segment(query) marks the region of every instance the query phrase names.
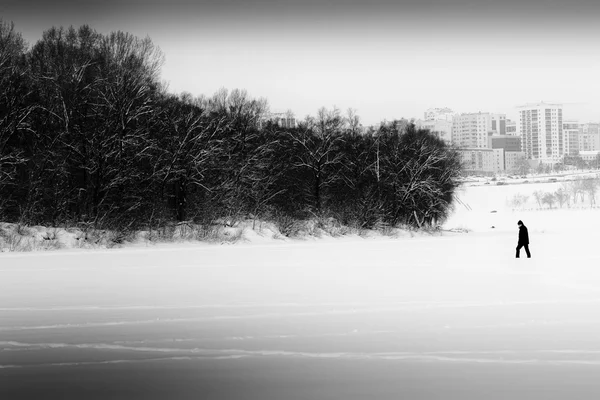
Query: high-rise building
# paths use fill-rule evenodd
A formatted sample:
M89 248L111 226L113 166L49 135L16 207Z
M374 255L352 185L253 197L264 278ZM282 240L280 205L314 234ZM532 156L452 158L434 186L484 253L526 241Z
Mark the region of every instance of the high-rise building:
M506 118L505 114L490 114L491 130L493 135L505 135L506 133Z
M489 148L489 141L488 137L494 135L504 135L506 126L506 118L504 114L500 114L480 113L468 113L457 115L453 118L452 136L452 140L455 145L466 148Z
M586 123L580 125L579 130L579 145L578 147L579 151L593 151L600 150L600 123Z
M541 102L528 104L519 107L519 128L520 134L523 140L523 147L528 159L537 160L543 163L552 164L560 162L564 152L562 117L562 104L550 104Z
M506 121L506 135L511 135L513 136L518 135L517 127L517 123L508 119Z
M564 155L575 156L579 151L579 134L580 126L578 121L569 120L565 120L563 123L563 143Z

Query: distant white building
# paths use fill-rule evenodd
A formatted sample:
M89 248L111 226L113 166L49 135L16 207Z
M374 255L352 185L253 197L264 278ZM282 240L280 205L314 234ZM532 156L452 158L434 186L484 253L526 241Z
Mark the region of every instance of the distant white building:
M268 122L275 124L283 128L295 128L297 125L297 121L294 115L290 110L286 112L274 112L266 114L261 120L260 125L263 126Z
M504 151L504 171L509 173L513 173L517 172L521 164L521 159L526 159L526 154L521 151Z
M506 132L506 117L504 114L480 113L466 113L457 115L453 118L452 137L452 142L459 147L468 148L489 148L489 142L488 137L492 135L504 135Z
M514 136L518 135L517 123L508 119L506 119L506 135L509 135Z
M485 174L489 175L494 174L511 173L517 171L520 165L521 159L525 159L525 153L521 151L507 151L502 148L491 149L475 148L461 148L459 151L464 172L472 174Z
M600 123L586 123L579 126L579 138L578 143L579 151L593 151L600 150Z
M492 149L482 148L460 148L459 153L464 171L468 173L476 173L491 174L496 171L500 162L498 159L498 152Z
M579 151L579 134L580 126L578 121L570 120L563 120L563 149L564 155L575 156Z
M490 114L491 129L490 130L494 136L499 135L506 135L506 115L504 114Z
M528 159L539 161L543 163L552 164L560 162L564 154L564 148L562 110L562 104L550 104L541 102L528 104L518 107L519 113L519 128L520 134L523 139L523 147Z
M442 120L415 120L415 126L420 129L427 129L434 134L448 143L450 143L452 139L452 121Z
M438 121L442 120L452 122L453 117L456 113L449 108L430 108L424 112L424 121Z
M581 151L580 150L579 155L583 161L588 161L588 162L592 161L596 161L597 158L600 153L600 151L599 150L595 150L593 151Z
M505 151L502 149L492 149L493 153L493 172L496 173L501 173L505 171Z
M449 143L452 141L452 123L455 112L449 108L430 108L424 112L424 120L417 120L414 122L416 127L422 129L427 129L443 140Z

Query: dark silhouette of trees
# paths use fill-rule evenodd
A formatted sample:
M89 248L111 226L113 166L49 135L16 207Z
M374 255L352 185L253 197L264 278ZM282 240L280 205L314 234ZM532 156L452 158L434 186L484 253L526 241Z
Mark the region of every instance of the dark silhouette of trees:
M354 109L343 116L338 109L320 109L294 127L282 127L269 120L267 100L251 97L246 91L221 89L211 97L169 94L159 81L163 56L148 38L142 40L122 31L103 35L88 27L51 28L29 49L12 25L0 22L0 219L29 224L73 225L83 223L101 228L126 229L152 228L175 222L211 223L249 218L334 218L342 223L362 228L401 224L421 227L439 222L449 213L461 166L456 151L427 131L416 129L407 119L382 124L381 128L364 130Z
M33 108L29 100L31 90L28 85L28 80L30 76L25 58L26 46L22 36L14 30L14 24L4 23L0 18L0 195L0 215L12 219L18 219L19 215L18 206L23 194L19 184L19 176L25 173L24 165L27 160L25 153L25 144L26 136L30 133L29 118Z
M52 28L44 33L42 39L35 44L28 55L33 93L31 127L25 150L28 155L28 179L21 183L26 189L23 217L33 222L53 222L72 220L135 222L148 197L146 192L149 169L152 165L149 136L155 117L155 103L161 92L158 81L161 56L148 39L140 40L129 34L118 32L103 37L86 26L77 29Z
M444 219L450 209L456 184L455 179L461 170L459 157L456 151L448 146L440 139L426 130L419 130L412 123L398 131L398 124L381 127L380 132L382 145L381 170L381 179L382 191L385 197L385 207L388 211L387 220L392 224L402 223L421 226L425 223L430 224Z
M339 147L343 122L338 109L330 111L320 108L316 118L309 117L301 123L298 129L289 133L292 145L292 168L296 170L301 179L298 183L302 188L306 197L311 199L310 209L316 213L320 213L325 203L328 199L328 188L339 178L340 164L342 156Z
M179 97L170 95L163 98L160 105L158 128L156 135L157 147L153 173L153 180L157 186L159 195L173 212L175 219L180 222L195 217L203 212L202 205L213 189L211 179L210 172L216 164L216 158L220 152L220 143L217 139L226 127L227 123L224 118L206 118L206 111L190 97L183 96ZM167 220L173 217L163 216Z

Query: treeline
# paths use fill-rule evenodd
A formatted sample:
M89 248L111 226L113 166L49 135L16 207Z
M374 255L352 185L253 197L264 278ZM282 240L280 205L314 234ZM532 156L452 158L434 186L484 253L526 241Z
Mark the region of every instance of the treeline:
M600 179L596 178L585 178L568 182L564 182L555 191L547 191L537 190L533 192L533 198L539 209L546 207L553 209L557 204L559 208L565 207L570 208L573 203L573 207L583 206L587 196L590 207L595 207L597 194L600 187ZM517 193L508 201L509 205L516 209L521 209L529 202L529 196Z
M10 23L0 23L0 220L29 224L70 225L85 223L104 228L133 229L158 226L175 221L191 221L208 224L225 219L233 220L250 217L266 219L332 217L344 224L365 228L403 223L418 226L441 220L449 213L460 167L458 154L431 133L400 122L384 123L378 130L358 133L356 117L344 118L339 111L322 109L313 117L308 117L291 130L266 121L267 103L240 90L221 90L211 97L169 94L159 79L163 55L151 42L120 31L103 36L86 25L78 29L51 28L30 49Z
M564 183L557 189L553 192L544 192L539 190L534 192L533 196L537 204L541 209L546 204L551 210L557 203L560 208L564 206L571 207L571 204L578 206L578 199L583 206L586 196L591 207L596 206L596 194L600 185L600 181L596 178L587 178Z

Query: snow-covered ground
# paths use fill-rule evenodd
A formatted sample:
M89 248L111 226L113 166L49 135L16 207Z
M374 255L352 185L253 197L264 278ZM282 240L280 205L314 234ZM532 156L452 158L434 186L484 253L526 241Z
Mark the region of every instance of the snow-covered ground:
M222 246L172 245L158 247L0 254L0 398L131 399L587 399L600 395L597 377L600 369L600 258L595 230L600 219L600 209L537 210L533 198L523 211L513 211L507 201L517 192L528 196L536 190L553 191L559 183L467 186L459 195L461 202L444 229L462 228L470 232L390 239L352 237L301 242L274 240ZM514 259L519 218L529 227L533 259Z

